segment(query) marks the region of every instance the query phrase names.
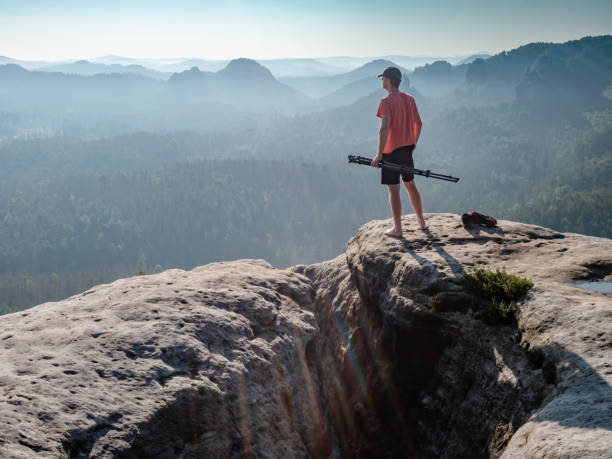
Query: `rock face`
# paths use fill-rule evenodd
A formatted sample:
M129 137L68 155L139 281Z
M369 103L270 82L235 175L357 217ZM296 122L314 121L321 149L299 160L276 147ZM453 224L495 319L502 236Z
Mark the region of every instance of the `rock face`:
M47 303L27 311L2 317L2 369L0 375L0 457L57 457L60 451L71 457L223 457L267 454L271 457L307 456L306 442L318 427L316 413L302 411L316 408L310 404L304 351L317 332L312 309L313 290L307 279L294 273L276 270L261 260L206 265L189 272L174 269L157 275L130 278L103 285L59 303Z
M380 443L372 453L383 451L389 456L466 457L607 457L612 446L612 372L610 368L612 344L612 296L573 287L576 279L602 278L612 273L612 240L561 233L535 226L503 221L498 229L464 230L457 215L442 214L429 217L430 232L409 231L403 241L383 236L383 231L391 225L386 221L368 223L348 242L345 257L335 261L347 266L344 284L338 282L341 268L330 268L328 263L303 269L318 285L317 315L322 313L325 295L343 336L351 337L344 349L346 359L334 358L352 368L364 391L341 389L356 418L365 418L374 408L385 411L373 417L397 428L396 433L387 428L382 435L372 434ZM492 327L474 319L470 313L449 312L433 314L427 306L432 295L457 303L466 302L454 281L474 267L504 267L508 272L529 278L536 285L520 303L516 327ZM364 432L349 432L347 445L359 445ZM365 458L373 440L361 441ZM404 226L416 228L415 220L405 216ZM327 320L318 320L319 324L332 322L331 312Z
M120 280L63 301L0 317L0 457L303 457L609 457L612 445L612 295L576 288L577 279L602 279L612 274L612 241L502 220L496 229L465 230L456 214L429 214L430 231L408 230L403 240L384 237L389 221L373 221L361 228L338 259L279 271L263 261L243 260ZM489 326L475 318L456 280L474 267L506 268L508 272L532 279L535 287L519 302L516 325ZM405 227L417 227L413 216L405 216ZM429 308L433 297L439 300L440 308Z

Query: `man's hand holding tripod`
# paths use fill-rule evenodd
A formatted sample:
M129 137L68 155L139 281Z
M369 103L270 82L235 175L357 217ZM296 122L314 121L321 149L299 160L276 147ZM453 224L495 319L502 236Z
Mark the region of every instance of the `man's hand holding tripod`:
M382 153L380 153L372 160L371 165L374 167L379 167L379 164L383 157Z

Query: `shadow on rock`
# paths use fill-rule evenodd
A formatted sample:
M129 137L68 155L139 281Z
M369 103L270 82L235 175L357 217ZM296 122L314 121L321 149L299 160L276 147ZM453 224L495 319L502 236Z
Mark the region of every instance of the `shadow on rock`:
M433 247L440 256L446 262L453 273L458 278L466 274L463 267L456 259L443 249L439 239L434 236L429 229L424 231L428 238L431 247ZM420 256L411 247L409 240L402 239L401 242L404 250L412 256L420 265L424 267L433 264L425 258Z
M574 427L584 429L601 429L612 431L612 387L581 357L573 353L558 347L550 346L536 346L530 347L526 345L526 354L528 361L532 367L542 372L544 378L554 384L563 374L563 381L537 411L530 421L537 422L551 421L566 427Z
M463 228L475 238L480 238L480 231L484 232L488 234L494 234L499 235L503 237L505 234L502 228L498 226L492 227L481 226L473 224Z

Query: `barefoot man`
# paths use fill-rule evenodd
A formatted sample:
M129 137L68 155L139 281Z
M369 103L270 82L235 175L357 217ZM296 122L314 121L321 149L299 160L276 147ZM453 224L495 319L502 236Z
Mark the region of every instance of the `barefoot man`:
M414 98L410 95L400 91L401 71L395 67L388 67L378 76L382 78L383 87L389 94L380 101L377 115L381 120L379 135L378 153L370 165L377 167L381 160L414 167L412 155L420 135L422 124ZM381 169L381 183L388 185L390 204L393 216L394 226L385 233L390 236L397 237L402 237L400 186L399 180L400 172ZM421 198L414 181L414 174L401 174L404 185L407 190L421 230L427 229L422 212Z

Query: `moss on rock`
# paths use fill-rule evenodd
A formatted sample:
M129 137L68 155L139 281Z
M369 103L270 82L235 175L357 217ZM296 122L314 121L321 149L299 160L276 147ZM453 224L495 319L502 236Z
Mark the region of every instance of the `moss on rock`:
M491 271L479 268L465 275L460 281L465 292L473 295L478 317L486 323L494 325L510 323L514 320L515 302L533 287L533 282L528 279L509 274L504 270L498 269Z

